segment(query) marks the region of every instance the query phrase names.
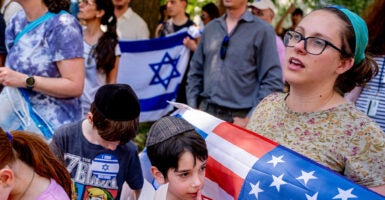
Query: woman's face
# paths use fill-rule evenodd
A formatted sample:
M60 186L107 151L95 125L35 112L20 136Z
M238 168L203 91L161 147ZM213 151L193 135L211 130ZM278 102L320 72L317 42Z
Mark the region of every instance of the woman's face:
M203 23L205 25L209 22L211 21L210 15L205 11L202 11L201 14L201 16L200 16Z
M286 57L284 71L284 77L291 86L296 85L316 86L318 84L327 84L334 85L334 83L339 74L342 73L339 69L342 64L341 53L329 45L326 46L323 52L319 55L313 55L308 53L305 49L305 43L303 39L298 43L297 43L291 47L286 47ZM341 37L342 33L343 21L334 14L330 12L322 10L318 10L311 13L302 20L295 30L295 31L299 33L304 37L316 37L320 39L325 40L333 44L336 48L341 49L342 44ZM308 39L307 43L308 51L311 42Z
M94 0L82 0L80 1L79 2L79 10L78 17L79 19L87 21L92 19L96 19L99 11L97 9L96 2L95 4Z

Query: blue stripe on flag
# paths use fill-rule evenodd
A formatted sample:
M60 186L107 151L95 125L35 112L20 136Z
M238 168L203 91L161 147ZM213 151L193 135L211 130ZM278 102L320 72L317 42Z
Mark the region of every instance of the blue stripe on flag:
M151 51L162 50L180 45L184 38L188 36L187 32L183 32L167 37L162 37L150 40L130 41L119 41L119 45L122 53L129 53L142 52Z
M170 93L166 93L161 95L155 96L151 98L143 99L139 99L140 106L141 112L142 112L150 111L163 109L170 105L166 102L169 101L171 101L175 99L176 97L176 92L178 91L179 85L176 88L176 90Z

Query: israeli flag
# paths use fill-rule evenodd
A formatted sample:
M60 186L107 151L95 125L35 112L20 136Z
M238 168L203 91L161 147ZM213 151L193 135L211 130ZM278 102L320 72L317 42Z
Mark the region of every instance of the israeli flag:
M132 41L119 41L119 45L122 52L119 65L117 80L118 83L125 83L130 85L134 90L139 98L141 109L140 118L140 122L155 121L167 114L174 108L166 101L175 101L177 92L187 67L190 52L183 44L183 39L188 36L187 30L170 36L150 40Z

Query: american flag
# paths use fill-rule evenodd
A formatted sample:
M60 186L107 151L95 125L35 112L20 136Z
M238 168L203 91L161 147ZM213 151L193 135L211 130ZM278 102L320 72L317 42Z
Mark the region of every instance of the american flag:
M182 104L172 103L179 108L173 115L183 118L196 127L199 133L205 138L209 152L209 156L207 164L206 179L203 194L206 199L224 200L236 199L269 200L273 199L314 200L328 199L347 200L354 200L358 199L367 200L377 200L385 198L353 182L323 166L297 153L255 133L223 121L199 110L192 109Z

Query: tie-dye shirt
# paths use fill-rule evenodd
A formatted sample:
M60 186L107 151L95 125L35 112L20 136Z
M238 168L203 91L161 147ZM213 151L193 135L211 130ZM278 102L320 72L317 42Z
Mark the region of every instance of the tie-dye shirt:
M6 29L6 45L8 52L6 62L6 66L14 70L31 76L54 77L61 77L59 70L56 63L58 61L75 58L83 57L83 42L82 29L76 18L67 13L63 14L58 14L33 29L22 36L18 42L14 45L14 39L23 29L29 22L28 22L24 11L19 11L11 20ZM54 129L63 124L80 120L81 118L80 98L57 98L37 92L25 90L33 107L41 116L52 125Z

